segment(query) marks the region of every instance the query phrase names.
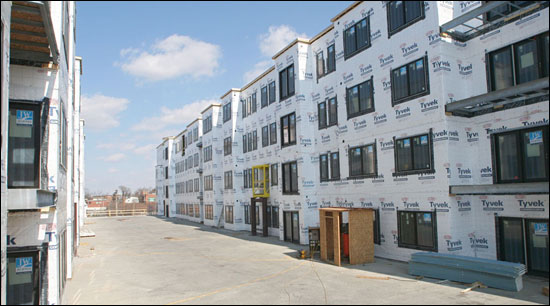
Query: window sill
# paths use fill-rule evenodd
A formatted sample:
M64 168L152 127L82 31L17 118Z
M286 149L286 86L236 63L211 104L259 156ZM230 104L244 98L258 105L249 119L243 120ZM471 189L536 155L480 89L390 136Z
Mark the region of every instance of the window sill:
M396 101L395 102L392 98L392 107L393 107L400 104L416 99L430 94L429 88L427 88L427 90L423 92L416 94L412 96L406 97ZM429 84L426 85L429 86Z
M286 195L300 195L300 193L298 192L288 192L286 193L284 192L281 194Z
M398 242L398 247L401 248L413 249L425 251L438 252L437 247L425 247L414 245L410 245L399 243Z
M365 179L376 178L379 176L376 174L368 174L366 175L349 176L347 179L348 180L354 180Z
M414 170L399 172L392 173L392 176L395 177L405 176L421 174L434 174L435 172L435 170L431 169L428 169L424 170Z

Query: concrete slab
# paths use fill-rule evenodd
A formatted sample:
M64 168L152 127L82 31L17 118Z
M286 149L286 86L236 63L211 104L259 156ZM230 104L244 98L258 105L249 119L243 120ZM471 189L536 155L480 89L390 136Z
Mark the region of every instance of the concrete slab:
M63 303L68 304L166 304L170 305L187 304L548 304L548 298L541 293L542 286L548 286L548 279L528 277L524 279L524 289L518 293L489 288L460 293L470 285L431 279L418 280L407 274L407 263L391 261L377 258L375 263L362 265L338 267L314 260L300 260L296 258L297 251L306 247L279 241L276 237L251 237L248 232L236 232L212 228L181 220L158 217L145 216L141 217L98 218L88 227L96 233L95 237L82 239L76 260L73 279L66 284Z

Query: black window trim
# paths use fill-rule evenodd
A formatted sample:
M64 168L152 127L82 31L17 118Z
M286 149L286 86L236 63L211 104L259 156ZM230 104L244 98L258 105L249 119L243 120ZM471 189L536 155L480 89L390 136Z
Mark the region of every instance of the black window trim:
M319 171L320 182L324 182L339 181L341 180L341 173L339 149L335 151L328 152L319 155L319 165L320 173ZM339 172L337 177L333 177L333 173L334 169L332 167L332 154L337 153L338 153L339 171ZM323 156L326 155L327 157L327 179L323 179L321 176L321 170L322 166L321 161L321 156Z
M296 164L296 177L297 181L299 177L298 170L298 164L296 160L288 162L282 163L281 162L282 176L282 181L283 179L282 186L282 194L285 195L300 195L299 191L299 187L298 183L298 190L294 191L292 189L292 182L293 184L292 177L292 173L290 173L290 181L288 187L289 185L290 190L289 192L285 192L284 188L285 184L284 166L288 164L289 166L289 172L292 164Z
M374 142L363 145L351 147L351 146L347 149L348 155L348 163L349 175L347 179L350 180L366 179L370 178L374 178L378 177L378 173L377 146L377 140L375 137ZM351 175L351 150L359 148L367 147L369 146L373 146L374 158L374 173L372 174ZM363 169L363 156L361 156L361 169Z
M296 114L297 113L293 112L281 117L280 119L281 127L280 125L281 131L280 135L281 139L281 148L284 148L292 146L297 144L296 134L293 141L290 141L290 115L294 115L295 120L294 121L295 126L294 127L295 134L296 132L296 127L297 123L296 118ZM288 116L288 124L289 142L285 144L284 142L284 138L283 127L284 129L283 123L283 119Z
M338 101L337 96L335 96L331 98L327 98L317 104L318 124L318 130L327 129L331 127L339 125L338 124ZM326 122L326 126L321 126L319 118L319 106L321 103L325 103ZM336 104L336 109L335 107L336 112L335 117L336 115L336 121L331 123L330 118L330 102L333 98L334 99Z
M367 49L371 47L372 46L371 35L370 19L370 15L369 15L350 26L342 32L343 45L344 49L344 60L347 60ZM368 40L369 40L368 44L348 54L346 54L345 45L346 47L345 39L346 35L346 31L356 26L364 20L367 20L367 28ZM355 41L357 47L357 30L355 30L356 35L355 36Z
M273 81L268 84L268 105L272 105L271 104L276 102L277 100L276 94L277 92L277 88L276 83L277 82ZM271 90L270 92L271 86L273 83L273 95L271 95ZM273 100L272 98L273 96Z
M280 97L279 102L281 102L290 98L296 94L296 87L295 89L296 79L294 66L294 62L278 72L279 78L280 80L281 78L281 74L286 71L287 83L287 88L288 94L285 96L283 96L282 89L283 91L282 86L279 86L279 95ZM294 91L290 93L289 86L290 88L289 76L288 71L290 67L292 67L293 73L294 87Z
M392 107L405 102L416 99L420 97L425 96L430 94L430 83L429 74L428 57L427 52L422 58L418 58L405 64L398 67L390 70L391 93L391 97ZM397 70L403 67L407 67L408 70L408 65L412 63L416 62L420 59L423 59L423 64L425 68L424 71L425 75L426 89L425 91L412 95L407 96L396 101L394 97L393 71ZM407 69L407 83L408 83L409 79L409 73Z
M398 239L398 247L401 248L415 249L420 250L438 252L438 244L437 221L437 210L429 211L421 211L401 210L397 209L397 213ZM414 224L415 232L415 236L417 239L417 223L416 214L422 214L429 213L431 214L433 229L432 237L434 245L433 247L428 247L416 245L413 245L401 242L401 230L400 213L415 213L415 220Z
M431 174L435 173L434 155L433 142L433 131L431 127L428 133L421 133L404 137L399 138L393 137L394 149L394 173L391 175L395 177L400 176L405 176L419 174ZM412 139L416 137L423 136L425 135L429 136L428 137L430 157L430 169L412 170L402 171L398 171L398 165L397 144L397 140L407 139L407 138L411 139L411 161L414 165L414 150L412 150L413 143Z
M425 9L425 5L424 1L418 1L416 2L421 2L422 7L421 8L421 15L408 23L405 23L401 26L392 31L391 29L390 22L390 3L395 1L389 1L386 3L387 19L387 24L388 38L390 38L394 35L408 27L426 18ZM404 15L405 17L405 12Z
M493 179L493 184L511 184L524 183L545 182L549 181L548 153L549 149L549 125L547 124L534 125L536 126L523 127L507 130L503 132L491 133L490 138L492 166L494 170ZM543 138L546 156L546 178L540 179L525 179L524 155L523 151L524 145L522 134L534 130L539 130L543 129ZM497 143L496 138L500 135L515 134L518 142L516 149L516 154L518 154L518 161L521 177L519 181L509 180L499 180L500 172L500 167L498 163L498 159L500 155L497 149Z
M359 83L354 86L350 87L346 87L345 91L346 93L346 102L347 120L367 114L371 113L375 111L374 89L373 75L371 75L371 78L363 82ZM358 88L358 99L360 99L360 94L359 87L363 84L368 82L370 82L370 87L372 95L372 108L367 108L367 109L363 111L359 111L353 114L350 114L349 107L350 109L349 103L351 102L347 99L349 98L348 91L348 90L353 88L356 87ZM362 101L359 101L359 106L361 102Z

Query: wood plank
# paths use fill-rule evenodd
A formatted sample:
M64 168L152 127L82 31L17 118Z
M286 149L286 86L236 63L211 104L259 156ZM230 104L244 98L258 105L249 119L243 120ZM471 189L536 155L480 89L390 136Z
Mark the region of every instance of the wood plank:
M374 262L374 244L373 221L373 217L374 211L365 209L363 210L354 210L349 212L349 250L350 264L354 265Z
M23 44L16 43L10 42L10 48L14 49L30 51L45 53L50 54L50 49L47 47L31 46Z
M44 34L46 34L44 27L41 24L40 26L27 24L19 23L15 21L14 20L11 24L10 29L12 30L16 30L30 32Z
M17 5L30 7L39 8L39 5L34 3L32 3L25 1L13 1L12 4Z
M11 18L27 20L38 22L43 22L42 16L39 13L38 15L20 11L12 10Z
M45 35L43 36L32 35L19 33L11 32L11 40L27 41L31 42L40 43L48 45L49 43L47 38Z

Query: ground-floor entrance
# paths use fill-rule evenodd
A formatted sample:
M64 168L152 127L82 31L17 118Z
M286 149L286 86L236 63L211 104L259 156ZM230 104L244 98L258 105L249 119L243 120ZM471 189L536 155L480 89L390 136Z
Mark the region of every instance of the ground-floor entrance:
M548 277L549 273L549 244L548 229L549 219L530 219L506 217L499 217L497 222L498 228L498 259L504 261L521 263L526 265L530 274L539 275Z
M7 257L8 261L6 300L7 304L12 305L36 305L40 304L40 269L40 249L25 248L23 249L8 249Z
M284 212L284 239L285 241L289 241L295 243L299 243L300 241L300 235L299 216L299 212L291 212L288 211Z

